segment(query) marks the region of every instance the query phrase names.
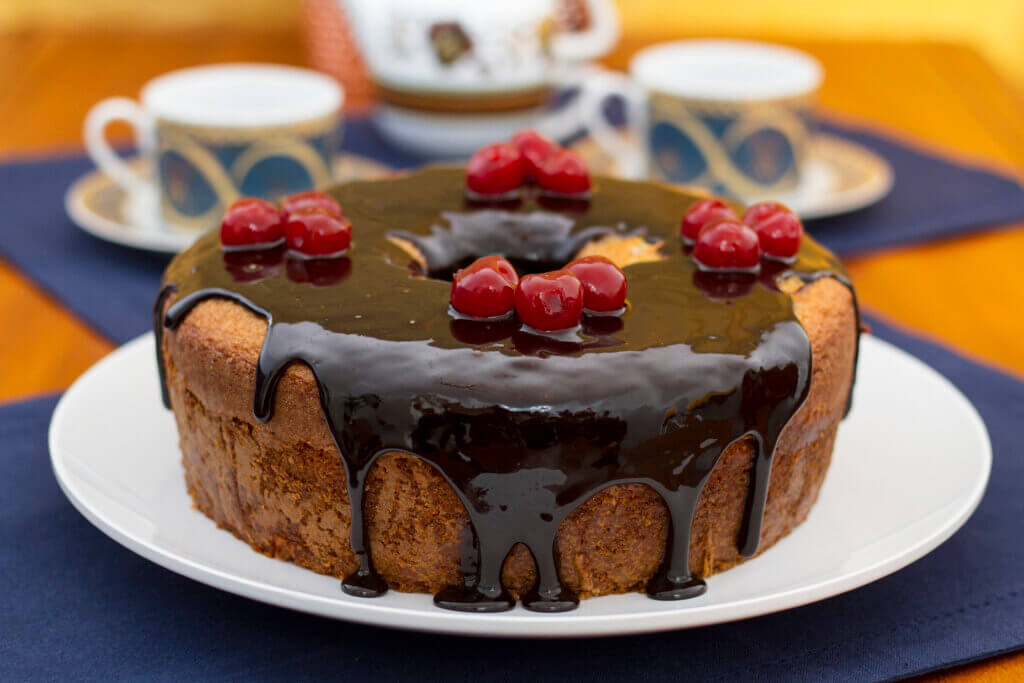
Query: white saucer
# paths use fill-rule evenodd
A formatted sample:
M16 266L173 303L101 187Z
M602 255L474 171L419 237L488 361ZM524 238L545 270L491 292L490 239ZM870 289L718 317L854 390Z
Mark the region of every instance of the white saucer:
M201 234L195 231L164 225L158 218L158 200L154 188L147 187L144 191L131 195L102 171L94 169L77 179L67 190L64 198L65 210L71 220L80 228L98 238L125 246L161 253L176 254L186 248ZM143 162L137 158L129 163L139 170L143 167Z
M506 140L519 130L534 129L553 140L566 139L581 129L578 97L574 97L556 109L551 109L544 106L509 112L478 114L462 113L456 114L415 110L382 103L377 106L372 120L379 133L393 146L426 157L449 158L468 158L478 149L495 141Z
M783 194L744 197L741 201L746 204L769 199L784 203L805 219L821 218L850 212L876 203L888 194L893 185L893 171L888 162L870 149L841 137L819 133L813 138L800 185L796 190ZM598 146L588 139L582 139L575 147L590 165L592 172L619 175L618 166ZM697 192L707 192L702 187Z
M158 218L158 199L154 188L131 195L100 170L94 169L76 180L66 191L64 200L66 213L78 227L98 238L124 246L161 253L175 254L187 248L201 233L165 223ZM387 167L368 159L354 155L342 154L335 161L333 177L336 181L379 176L388 172ZM143 169L143 162L137 158L128 162L139 169Z
M585 599L577 610L562 614L536 614L519 607L502 614L465 614L436 608L428 595L391 592L376 600L345 596L338 580L260 555L194 509L185 488L173 415L160 404L153 336L148 333L109 355L80 378L59 401L50 426L49 441L53 468L64 492L86 518L125 547L173 571L218 588L261 601L334 618L405 629L488 636L571 637L633 633L693 627L755 616L817 601L872 582L920 558L952 535L972 513L986 488L992 452L985 427L973 407L948 381L910 355L872 337L864 337L853 411L840 429L833 462L815 507L804 524L757 559L709 579L707 594L686 602L658 602L638 594Z
M893 184L893 172L888 162L870 149L843 138L819 133L812 141L810 156L805 165L800 186L793 192L780 195L744 198L744 202L748 204L767 199L773 199L787 205L805 219L819 218L847 213L876 203L888 194Z

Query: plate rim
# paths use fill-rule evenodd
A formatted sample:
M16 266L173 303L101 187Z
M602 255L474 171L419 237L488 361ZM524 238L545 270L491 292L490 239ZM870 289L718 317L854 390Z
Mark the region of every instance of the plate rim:
M47 432L51 466L61 489L73 505L92 525L124 547L164 568L204 584L257 601L325 617L404 630L488 637L536 638L570 638L634 634L694 628L759 616L802 606L858 588L908 566L944 543L970 518L984 496L991 472L992 458L991 442L984 422L974 406L950 380L924 362L896 346L875 337L865 337L862 341L901 357L943 384L964 410L964 415L982 447L979 475L965 500L939 528L898 554L881 559L854 572L811 583L766 596L756 596L721 605L705 605L662 611L607 615L539 615L519 610L498 615L457 613L438 609L435 613L411 612L408 607L327 597L231 574L158 546L123 529L92 508L76 489L74 478L70 477L59 449L62 425L72 399L85 383L138 347L154 345L151 331L124 344L91 367L59 398ZM700 616L689 623L678 623L680 613Z

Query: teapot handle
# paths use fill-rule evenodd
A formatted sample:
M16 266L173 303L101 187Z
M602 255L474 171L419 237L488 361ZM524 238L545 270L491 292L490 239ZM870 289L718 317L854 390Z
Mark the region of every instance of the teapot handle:
M610 51L619 38L621 29L619 15L612 0L582 0L588 12L589 25L584 31L556 34L552 40L551 52L557 62L581 62L596 58Z

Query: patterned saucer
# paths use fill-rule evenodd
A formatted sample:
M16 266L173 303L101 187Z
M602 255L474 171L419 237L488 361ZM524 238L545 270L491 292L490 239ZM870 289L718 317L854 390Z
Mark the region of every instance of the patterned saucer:
M843 138L826 134L814 135L800 185L793 191L772 196L743 197L742 202L747 203L770 199L784 203L805 219L819 218L847 213L876 203L888 194L893 184L893 170L886 160L868 148ZM574 147L588 162L593 172L617 175L617 165L591 139L583 139Z
M158 202L155 189L130 195L100 170L92 170L75 181L65 193L65 210L73 222L81 229L103 240L142 250L174 254L187 248L202 233L163 223L158 217ZM342 154L335 161L333 176L336 181L383 176L390 171L386 166L357 155ZM141 170L145 164L136 157L129 162Z

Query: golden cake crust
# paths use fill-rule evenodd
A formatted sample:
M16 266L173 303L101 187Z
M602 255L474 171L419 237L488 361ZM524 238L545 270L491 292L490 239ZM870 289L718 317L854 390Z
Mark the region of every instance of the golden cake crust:
M321 410L317 385L309 368L296 362L284 373L276 393L273 419L262 425L252 415L255 369L267 327L266 320L227 299L211 299L198 303L177 328L165 332L162 348L170 396L178 427L187 487L198 509L259 552L341 578L358 568L349 541L350 512L344 470ZM856 317L852 292L837 281L826 277L793 292L794 309L812 344L812 378L808 398L781 435L774 461L760 547L762 552L803 522L816 499L829 464L836 431L845 410L856 354ZM459 559L473 541L469 518L451 487L432 466L408 454L388 453L377 460L367 477L365 511L373 565L392 588L403 591L434 592L460 581ZM668 532L668 513L659 495L643 484L623 484L604 489L579 507L562 523L557 540L559 573L564 583L583 597L642 589L661 561ZM691 572L704 577L742 562L737 546L754 454L752 444L744 440L726 450L700 496L691 539ZM535 568L528 550L520 543L506 559L502 582L516 597L535 582Z

